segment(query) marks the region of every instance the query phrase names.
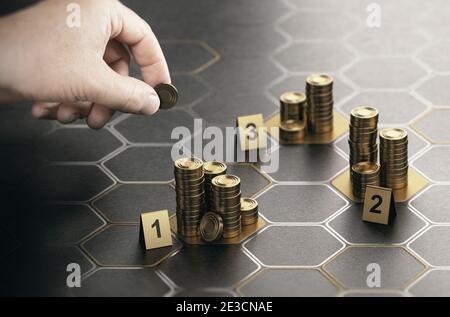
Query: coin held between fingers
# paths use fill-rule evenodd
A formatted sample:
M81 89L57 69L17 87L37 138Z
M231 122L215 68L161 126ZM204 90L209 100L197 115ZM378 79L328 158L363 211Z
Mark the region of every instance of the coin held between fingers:
M159 84L154 88L160 99L160 109L166 110L171 108L175 106L178 100L178 91L176 87L174 85L170 84Z

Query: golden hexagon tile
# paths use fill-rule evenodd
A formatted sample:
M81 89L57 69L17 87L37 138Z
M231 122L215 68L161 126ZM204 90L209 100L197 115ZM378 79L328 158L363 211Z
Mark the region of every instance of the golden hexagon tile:
M253 225L246 226L242 226L242 231L240 235L234 238L225 239L223 238L217 241L211 243L207 243L202 240L201 237L182 237L177 235L177 222L176 216L172 216L170 220L171 227L172 231L176 234L179 240L187 244L195 245L216 244L239 244L244 241L249 237L261 229L267 224L260 216L257 223Z
M408 201L412 197L423 189L428 185L428 181L414 169L410 167L408 173L408 187L404 189L398 190L393 190L395 202L400 203ZM364 201L359 199L353 196L352 190L352 186L350 178L350 171L346 170L340 174L332 181L332 185L352 201L356 203L361 203Z
M307 134L303 140L295 143L296 144L330 144L341 136L348 131L349 127L348 121L338 112L334 111L334 126L333 131L329 133L317 134ZM265 121L266 127L279 127L280 121L280 116L281 115L277 114ZM280 141L277 128L272 131L272 129L268 129L271 136L281 144L293 144Z

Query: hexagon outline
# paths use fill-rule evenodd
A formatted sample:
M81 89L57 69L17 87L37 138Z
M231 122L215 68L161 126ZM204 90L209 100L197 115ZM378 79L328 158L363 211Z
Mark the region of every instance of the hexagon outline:
M355 64L355 58L358 56L354 53L356 52L344 42L336 41L338 42L328 41L319 42L311 41L306 41L301 39L299 40L292 40L275 53L272 57L272 62L285 73L288 73L292 75L315 72L315 70L313 69L299 71L295 70L290 70L280 59L280 55L291 49L295 46L302 44L308 44L312 43L316 45L326 43L336 44L341 47L342 51L349 55L349 59L331 71L328 71L328 73L337 73L341 74L340 70L344 69L345 70ZM341 78L349 80L350 79L342 74ZM292 37L288 33L284 33L290 37Z
M351 68L357 67L361 63L372 60L382 60L387 58L396 59L403 59L408 61L417 66L417 68L426 74L419 77L414 81L400 88L394 88L394 90L406 90L409 88L413 88L419 83L421 83L422 79L428 75L428 69L424 68L424 66L415 59L408 56L401 55L399 56L396 55L392 56L375 56L369 55L354 61L347 67L343 71L341 77L349 81L354 84L358 91L364 91L370 89L388 89L388 87L366 87L362 86L348 74Z
M122 150L126 146L126 142L116 135L111 128L104 128L110 135L120 143L120 146L116 147L111 151L109 151L103 156L99 159L94 161L69 161L65 160L61 161L54 161L50 160L45 157L45 161L51 164L53 163L76 164L100 164L104 161L109 159L109 157ZM46 137L56 133L61 130L73 130L78 129L82 130L82 129L86 130L91 129L84 125L63 125L63 126L55 128L50 131L43 136Z
M96 163L87 163L79 162L71 163L73 162L68 163L64 162L51 162L42 167L43 169L54 166L85 167L95 167L101 171L101 173L105 175L112 183L104 189L83 201L70 201L72 200L66 201L48 201L47 204L56 204L77 205L82 204L89 205L89 203L116 185L117 183L116 179L112 177L108 169L104 168L100 162L100 164Z
M256 199L270 191L272 188L282 186L317 186L326 187L343 201L345 202L344 206L334 212L322 221L318 222L275 222L268 219L265 215L261 214L260 215L266 222L267 225L278 225L282 226L287 225L293 225L297 224L302 225L315 225L319 226L321 225L326 226L327 223L336 217L337 214L339 214L350 206L349 201L340 193L334 188L327 183L306 183L302 182L297 184L293 182L275 182L266 190L253 197L255 199Z
M406 207L419 218L424 225L417 230L417 231L412 234L405 240L401 242L397 243L388 243L390 244L382 243L374 243L370 244L366 243L354 243L350 242L341 234L334 228L329 224L336 219L352 207L349 203L348 207L343 210L339 211L339 213L335 213L333 217L327 221L325 225L336 235L349 246L357 246L355 247L363 246L367 246L382 247L387 245L395 247L398 246L398 247L402 246L406 244L410 241L416 238L416 236L421 234L428 226L428 221L422 217L422 214L417 212L416 210L411 208L407 205Z
M329 258L328 262L327 262L322 265L322 269L331 276L341 285L344 290L355 290L354 288L348 287L346 285L330 272L327 270L327 266L333 262L339 257L349 250L355 248L394 248L401 249L412 257L422 265L422 270L414 276L408 280L407 284L403 286L400 290L405 289L407 287L424 274L428 269L427 263L426 263L419 258L412 252L411 252L409 248L404 246L384 245L376 245L366 244L364 245L350 245L340 252L333 257L334 258ZM389 289L392 290L398 290L400 289Z
M400 295L400 297L406 297L405 291L400 290L396 289L382 288L381 290L376 288L371 289L367 289L351 288L352 289L347 289L341 292L338 296L339 297L345 297L345 295L353 293L365 294L363 293L372 294L377 293L381 294L385 294L387 293Z
M336 288L336 294L339 294L342 290L341 286L338 284L331 278L320 268L298 268L294 267L284 268L278 268L280 267L274 268L262 267L260 270L255 272L247 278L241 280L234 289L237 295L241 297L245 297L245 293L242 293L242 288L249 284L249 283L253 281L260 275L267 271L279 271L283 270L300 271L316 271L320 273L325 280L326 280Z
M289 268L308 269L319 268L331 258L346 248L346 244L338 237L325 226L323 225L310 225L306 224L302 225L295 224L293 225L289 224L289 225L270 224L267 225L242 244L242 248L247 252L251 254L258 262L262 268L277 269L291 269ZM247 244L265 231L273 227L318 227L323 229L333 237L337 241L342 244L341 248L340 248L324 259L323 261L316 265L311 266L307 266L289 265L285 266L275 265L276 266L266 264L254 254L246 247Z
M118 129L118 126L129 118L131 118L131 115L122 117L120 121L116 121L113 126L110 127L110 132L118 139L124 144L121 147L110 153L110 155L117 151L127 147L143 147L147 146L152 147L165 147L174 146L180 140L173 140L173 143L167 142L134 142L128 139L128 137ZM168 112L182 112L187 115L193 120L198 119L202 119L197 113L194 117L188 110L191 106L187 105L185 108L162 110ZM109 155L101 160L107 161L110 159ZM191 134L191 137L195 135L195 132ZM197 100L196 100L191 104L195 104ZM203 97L197 98L202 99Z
M123 269L131 270L139 270L144 268L142 267L118 267L114 266L116 267L96 267L87 272L83 274L81 280L83 281L87 279L99 271L106 270L125 270ZM154 270L154 272L158 277L169 289L162 297L166 297L173 293L175 293L175 289L173 285L169 283L168 282L161 272L157 270ZM91 261L90 259L87 260Z
M423 256L411 246L415 241L419 239L429 231L433 228L438 227L450 227L450 224L442 224L436 225L434 224L429 226L418 235L412 240L408 242L407 247L410 252L416 256L416 258L420 259L422 263L425 263L428 267L438 269L445 269L450 268L450 266L442 266L434 265L431 263Z
M425 273L418 278L405 289L406 292L411 296L415 296L414 293L411 293L411 289L423 280L427 276L433 272L436 271L450 271L450 269L433 267L430 267Z
M173 180L173 178L166 181L126 181L121 179L111 170L106 166L106 163L117 157L129 149L136 148L169 148L173 145L159 144L128 144L119 151L116 152L110 157L100 163L101 168L103 168L105 173L116 183L125 184L170 184ZM94 197L96 199L98 195Z
M183 39L175 39L173 40L163 40L159 42L162 44L174 44L183 45L187 44L196 45L201 47L209 53L212 57L210 60L199 66L196 69L188 71L180 71L176 72L175 70L172 74L177 75L194 75L198 74L207 68L219 61L222 56L214 49L205 42L197 40Z
M149 183L146 182L144 183L129 182L123 183L125 182L120 182L108 190L109 191L104 192L93 200L91 202L91 208L102 217L106 224L129 225L139 225L139 221L131 222L122 221L120 222L113 221L106 216L102 211L96 204L98 201L107 196L117 189L123 186L128 185L162 185L174 189L173 185L170 183L164 182L166 183L153 183L155 182Z
M174 239L178 242L178 246L174 248L164 256L157 261L151 264L143 265L122 265L102 263L91 253L86 248L85 244L101 234L110 228L114 227L118 227L122 226L123 227L128 226L126 227L133 226L137 227L140 225L108 224L93 234L81 243L79 247L84 254L96 265L99 267L103 267L126 268L135 268L156 267L165 260L173 255L181 249L183 245L176 236L172 234L172 239Z
M425 174L420 168L416 167L414 163L418 160L420 159L433 149L438 148L450 148L450 146L446 144L432 144L421 151L420 155L418 155L412 160L410 165L413 167L416 172L417 172L429 182L427 183L441 184L445 184L449 182L447 181L438 181Z
M450 106L434 106L422 113L414 119L411 123L411 128L419 135L424 139L431 144L444 145L448 145L450 144L450 140L448 141L439 141L433 140L429 135L428 137L427 133L416 126L418 123L430 115L434 112L437 112L441 110L448 110L450 113Z
M102 225L92 231L79 239L75 244L75 245L79 245L83 243L86 239L88 239L99 231L103 230L108 224L107 220L103 217L104 216L96 211L90 203L85 202L73 203L61 202L58 202L54 203L50 203L49 206L83 206L88 208L95 216L97 218L102 222Z
M412 199L408 202L408 207L413 210L423 218L428 224L433 225L450 225L450 222L435 222L430 219L421 211L417 208L412 205L413 202L422 195L429 191L430 190L434 187L439 186L446 186L450 187L450 185L448 184L441 184L433 183L428 186L422 191L418 194Z

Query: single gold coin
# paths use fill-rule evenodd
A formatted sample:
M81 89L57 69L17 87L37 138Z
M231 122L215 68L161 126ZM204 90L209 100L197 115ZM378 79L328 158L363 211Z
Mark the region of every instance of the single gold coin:
M175 161L175 167L181 170L190 171L195 171L199 169L200 168L202 168L203 164L202 160L199 159L194 157L189 157L185 158L182 158Z
M205 174L210 174L212 175L225 173L227 169L227 165L225 163L214 161L210 161L212 162L205 162L203 165L203 170Z
M241 198L240 202L241 204L241 211L243 212L247 212L255 210L257 207L258 209L258 204L256 200L249 198Z
M175 106L178 100L178 91L176 87L174 85L170 84L159 84L154 88L160 99L160 109L166 110L171 108Z
M325 86L329 85L333 83L333 79L330 75L324 74L313 74L309 76L308 76L306 80L307 83L313 86Z
M381 137L388 140L397 141L401 140L407 137L407 131L403 129L399 128L386 128L380 131L380 137Z
M378 173L380 169L380 165L378 163L368 162L360 162L352 166L352 171L359 174L374 174Z
M280 97L280 101L287 104L295 104L302 103L306 101L306 97L305 94L296 92L285 92L287 93L283 93Z
M297 132L305 130L306 127L304 122L302 122L294 120L286 120L288 121L281 122L280 125L280 129L287 131L293 132Z
M217 214L212 212L207 212L202 218L200 222L200 233L203 240L207 242L212 242L217 240L222 237L223 231L223 221L221 216Z
M358 118L367 118L367 119L376 117L377 115L378 117L378 111L376 108L365 106L361 106L353 109L352 108L351 115Z
M234 175L230 174L223 174L225 175L220 175L215 177L212 181L212 184L219 187L230 188L238 186L240 183L240 178Z

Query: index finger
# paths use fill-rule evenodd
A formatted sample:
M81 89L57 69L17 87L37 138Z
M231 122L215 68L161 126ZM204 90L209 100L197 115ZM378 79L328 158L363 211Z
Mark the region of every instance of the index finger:
M119 3L120 9L121 24L118 30L112 30L113 37L124 44L128 45L133 56L141 71L144 81L148 84L153 87L161 83L171 83L170 75L167 63L160 45L150 26L132 10Z

